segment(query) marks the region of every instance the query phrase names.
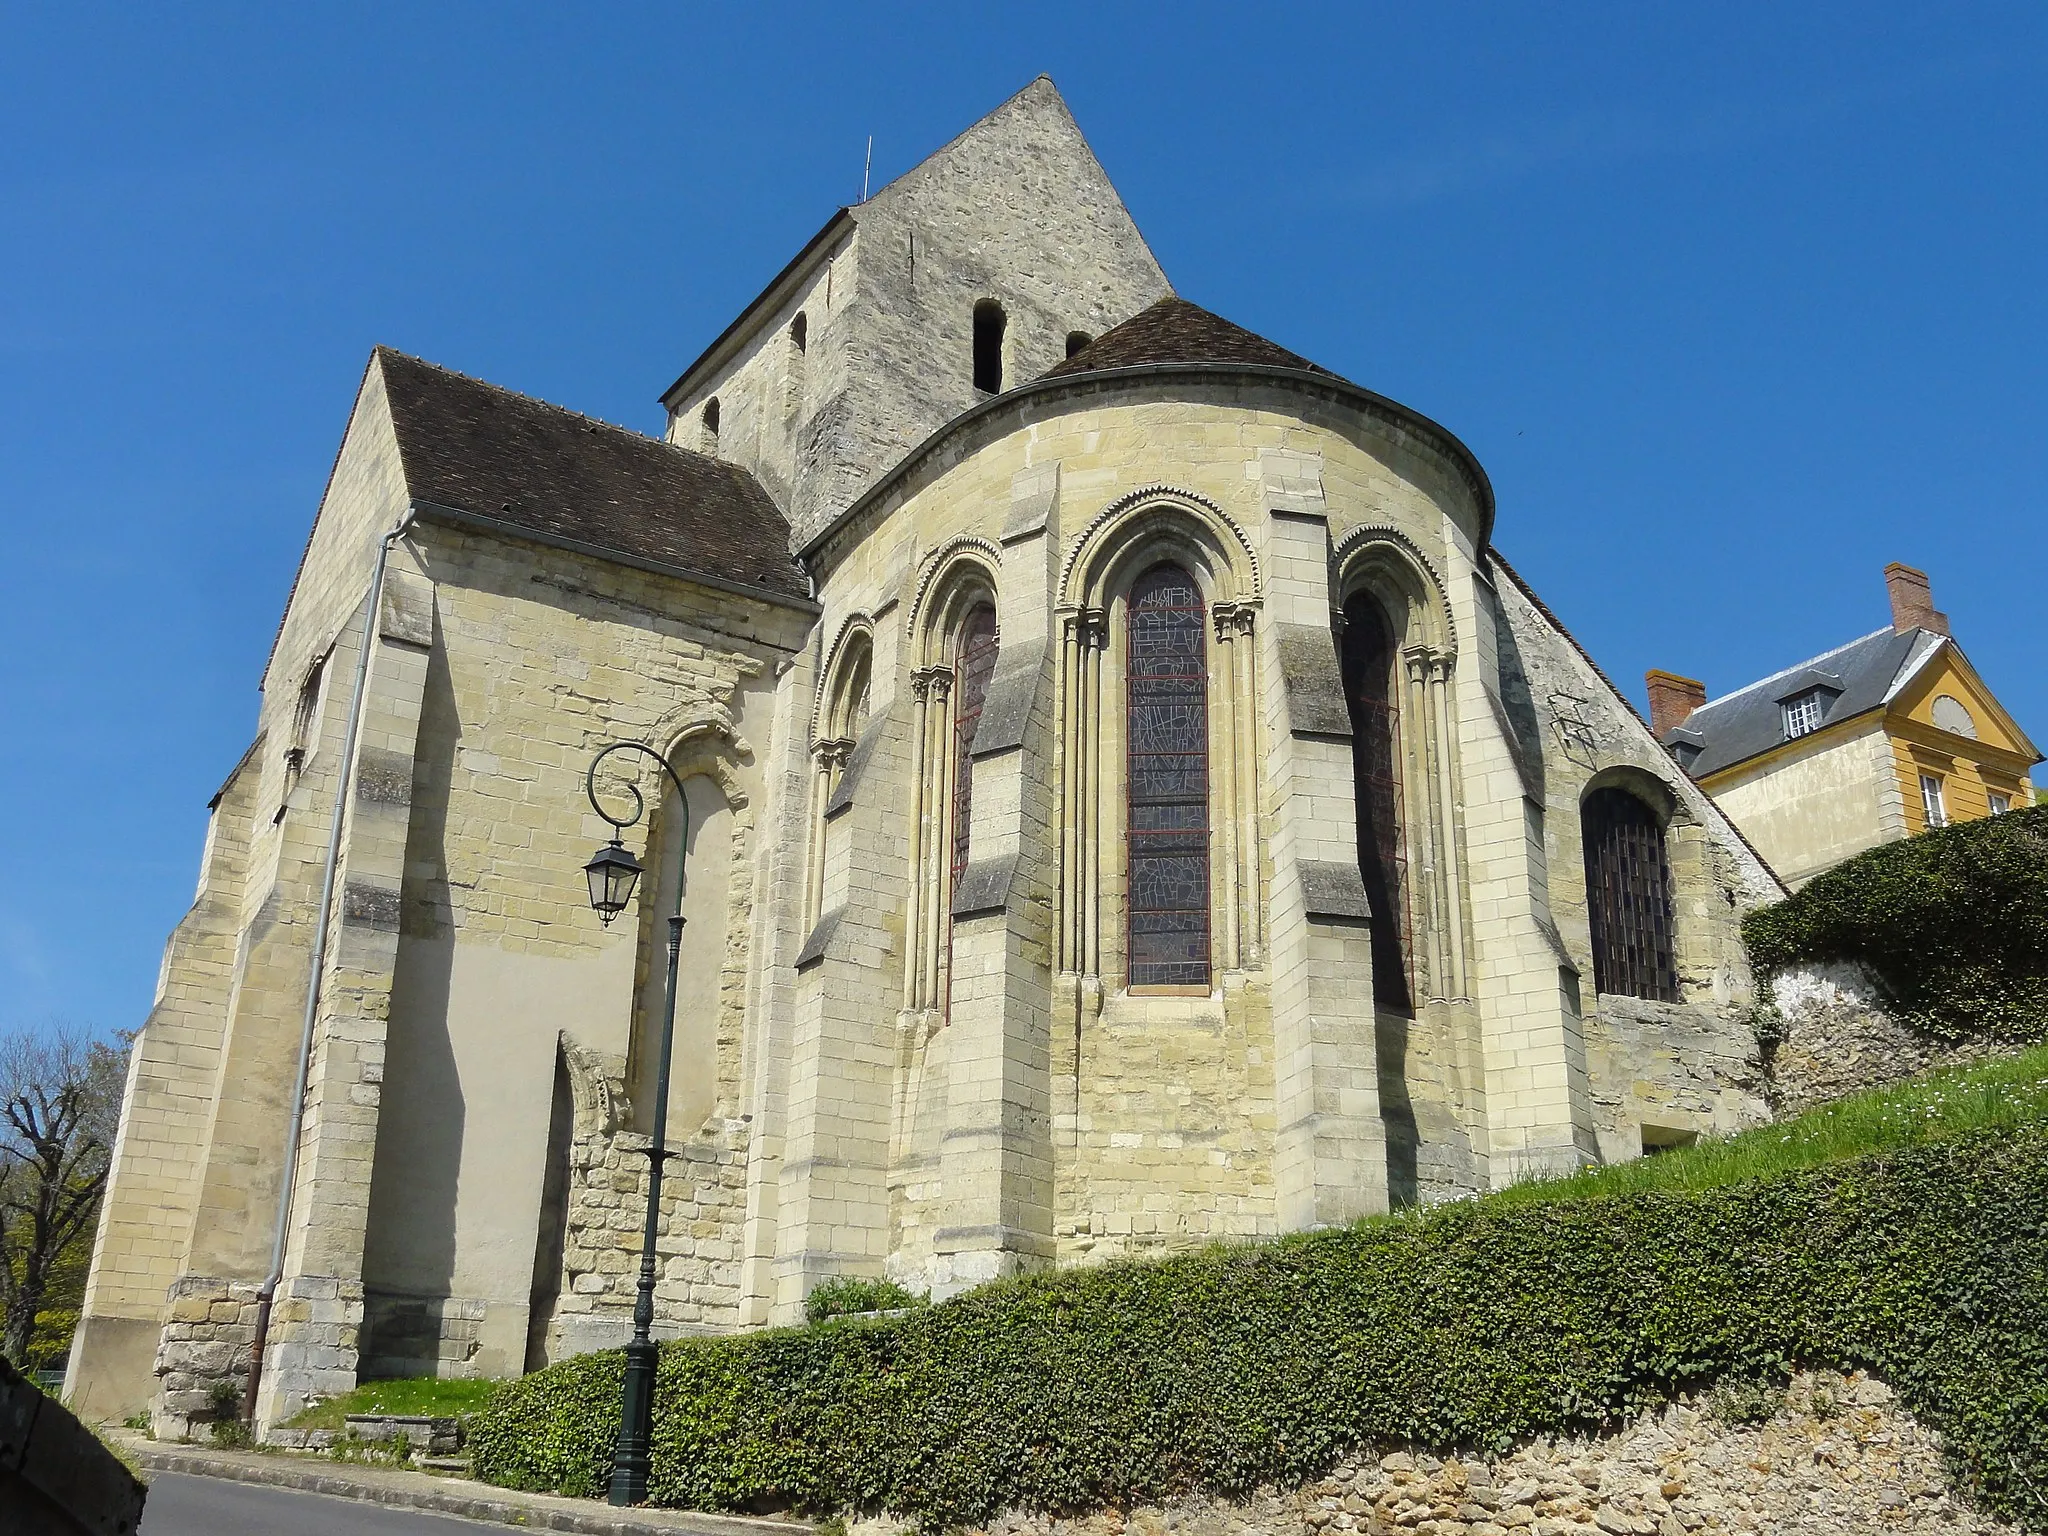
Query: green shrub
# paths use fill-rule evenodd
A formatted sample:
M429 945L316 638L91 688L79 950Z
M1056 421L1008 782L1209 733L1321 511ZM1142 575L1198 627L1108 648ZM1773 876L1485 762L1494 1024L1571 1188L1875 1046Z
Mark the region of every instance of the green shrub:
M1943 1038L1987 1037L2031 1041L2048 1036L2048 806L2034 806L1963 823L1870 850L1820 875L1787 900L1748 913L1742 931L1755 967L1768 973L1806 962L1855 961L1872 970L1903 1021Z
M923 1297L887 1280L856 1277L839 1277L822 1282L806 1297L805 1314L808 1321L816 1323L837 1317L908 1308L923 1304Z
M1875 1369L1946 1442L1961 1474L1994 1507L2047 1524L2025 1489L2048 1481L2048 1127L1986 1131L1721 1188L1546 1202L1476 1203L1235 1249L1020 1277L906 1315L666 1345L660 1356L651 1498L662 1504L725 1510L892 1508L936 1526L980 1521L1003 1506L1076 1509L1304 1481L1362 1443L1496 1450L1526 1436L1604 1427L1674 1394L1724 1382L1779 1383L1798 1365ZM578 1358L506 1386L474 1420L469 1441L477 1474L499 1484L593 1495L604 1487L617 1420L623 1357L616 1352Z

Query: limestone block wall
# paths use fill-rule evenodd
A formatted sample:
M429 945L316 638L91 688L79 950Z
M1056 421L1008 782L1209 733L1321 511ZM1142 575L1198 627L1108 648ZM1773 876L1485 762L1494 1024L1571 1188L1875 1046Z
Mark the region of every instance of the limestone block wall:
M1042 77L932 156L848 212L848 224L775 301L748 318L747 330L669 397L671 441L711 452L701 426L703 405L715 393L721 402L718 453L755 468L788 513L799 546L814 536L904 454L976 401L972 365L973 308L992 299L1005 309L1004 388L1037 376L1065 358L1069 332L1097 335L1170 292L1170 286L1050 81ZM786 328L799 307L805 310L816 340L793 392ZM817 327L820 308L832 317L822 336Z
M1297 796L1282 773L1279 740L1290 736L1280 658L1266 638L1282 564L1266 531L1277 507L1313 534L1286 573L1300 622L1329 644L1333 532L1370 526L1441 548L1451 481L1413 442L1367 433L1332 409L1258 387L1213 385L1193 400L1162 395L990 420L984 438L948 451L870 518L828 544L821 574L823 657L858 625L874 633L874 718L896 731L925 613L960 560L980 559L997 591L1004 658L1044 637L1054 662L1036 694L1044 736L1020 735L1022 796L1006 787L984 795L982 744L976 746L974 850L1021 848L1057 876L1040 895L1019 867L1010 877L1004 947L956 979L970 1008L1004 995L1023 1026L998 1059L962 1057L962 1031L924 1006L898 1005L889 1107L886 1272L915 1283L953 1272L934 1241L965 1189L980 1189L997 1227L1029 1203L1006 1204L1002 1182L951 1183L944 1147L964 1126L960 1089L1004 1082L1002 1127L1029 1125L1033 1072L1051 1075L1054 1256L1068 1262L1273 1232L1301 1222L1280 1205L1273 960L1284 924L1274 891L1284 861L1296 890L1300 859L1356 872L1347 724ZM1233 561L1229 587L1210 587L1215 987L1208 998L1149 996L1128 989L1123 951L1122 632L1117 599L1079 595L1093 548L1113 563L1127 545L1196 562ZM1289 982L1314 981L1294 1005L1330 1037L1304 1036L1304 1071L1329 1076L1299 1142L1306 1181L1322 1158L1332 1213L1384 1206L1389 1155L1375 1098L1390 1058L1372 1011L1360 894L1346 910L1319 908ZM1444 995L1392 1042L1392 1073L1408 1118L1408 1198L1465 1192L1484 1176L1472 1129L1472 1003L1458 999L1463 894L1436 896L1424 972ZM831 919L859 880L908 869L922 840L914 752L855 746L859 787L822 822L823 922L813 940L821 1010L867 994L901 997L905 942L889 917L864 919L883 945L876 968L835 980L835 954L860 955ZM1427 870L1450 890L1463 801L1430 779L1425 800L1443 828ZM1055 916L1048 1006L1036 1002L1033 944L1038 901ZM1326 1131L1346 1117L1371 1131L1369 1168ZM991 920L954 912L956 965ZM784 1274L805 1232L780 1191ZM1004 1232L1013 1263L1033 1260L1035 1235ZM848 1089L832 1101L836 1135L855 1117ZM1002 832L1037 794L1047 806ZM792 1126L824 1105L793 1103ZM857 820L879 795L881 820ZM826 1144L813 1133L797 1157Z
M692 820L668 1133L671 1149L659 1314L663 1325L735 1325L744 1192L747 1022L763 844L758 829L764 757L775 749L774 674L806 640L809 614L436 524L418 542L434 587L434 633L411 787L382 1131L377 1142L364 1261L373 1351L481 1375L515 1374L532 1355L619 1342L637 1268L645 1145L665 974L666 901L676 901L677 804L658 768L631 758L603 793L623 814L636 784L652 811L626 836L650 867L634 906L608 929L589 911L580 865L611 832L587 804L583 772L603 744L629 738L664 748L689 789ZM579 1102L577 1134L564 1150L567 1211L558 1254L541 1252L553 1082L565 1048L606 1064L602 1113Z
M1072 1516L1009 1512L977 1529L977 1536L1310 1536L1417 1531L1437 1536L1561 1536L1578 1532L1625 1536L1682 1536L1693 1531L1766 1534L1798 1530L1824 1536L1895 1532L1903 1536L2006 1536L2019 1528L1974 1508L1948 1484L1940 1438L1903 1411L1887 1386L1863 1374L1804 1373L1794 1379L1763 1423L1745 1423L1712 1392L1647 1414L1611 1434L1534 1441L1502 1454L1433 1455L1403 1448L1355 1454L1299 1490L1261 1489L1243 1500L1188 1498L1166 1505ZM854 1522L853 1536L898 1536L905 1524L884 1518Z
M1496 586L1503 671L1516 674L1506 691L1541 757L1541 803L1528 801L1543 840L1548 916L1559 983L1579 1017L1590 1122L1601 1160L1611 1161L1761 1121L1768 1111L1752 1013L1759 999L1739 933L1743 913L1783 890L1715 806L1654 742L1646 727L1559 627L1504 569ZM1674 945L1681 1001L1672 1004L1595 992L1579 805L1591 790L1610 784L1630 790L1663 816L1673 889Z
M167 1288L163 1320L151 1319L160 1336L152 1368L157 1387L152 1400L152 1430L159 1438L184 1439L214 1419L213 1390L222 1383L240 1392L245 1382L257 1319L259 1291L257 1284L203 1276L181 1276Z
M123 1419L142 1408L151 1396L149 1358L158 1345L164 1297L186 1261L186 1238L198 1193L198 1146L207 1128L207 1104L219 1066L236 955L236 928L258 776L251 762L263 749L259 738L213 802L196 901L166 945L154 1006L133 1048L106 1199L102 1203L81 1320L67 1369L66 1398L83 1415Z

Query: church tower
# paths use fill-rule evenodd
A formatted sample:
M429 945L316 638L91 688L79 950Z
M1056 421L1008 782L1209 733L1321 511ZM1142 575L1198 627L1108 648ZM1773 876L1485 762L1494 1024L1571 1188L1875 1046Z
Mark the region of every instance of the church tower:
M1173 290L1049 77L1042 76L944 147L857 207L842 208L664 395L670 442L741 465L756 476L788 514L798 548L806 544L911 449L980 400L1047 371L1092 339Z

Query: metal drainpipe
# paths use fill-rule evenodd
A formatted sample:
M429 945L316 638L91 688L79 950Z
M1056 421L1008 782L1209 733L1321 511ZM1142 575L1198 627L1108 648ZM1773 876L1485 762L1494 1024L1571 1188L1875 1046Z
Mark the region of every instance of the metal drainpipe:
M294 1093L284 1148L284 1165L269 1272L261 1288L243 1398L242 1418L253 1426L275 1291L282 1277L322 977L332 923L332 907L349 791L352 785L367 675L378 631L382 592L391 550L416 520L416 509L409 505L396 526L380 538L360 640L360 650L340 762L340 778L332 814L314 935Z

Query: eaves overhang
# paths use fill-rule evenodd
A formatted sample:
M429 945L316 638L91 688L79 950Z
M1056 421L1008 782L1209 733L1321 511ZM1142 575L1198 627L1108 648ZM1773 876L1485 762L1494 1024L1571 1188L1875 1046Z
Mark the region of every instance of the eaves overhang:
M813 265L820 252L835 242L843 231L857 224L851 209L842 206L766 286L658 398L665 409L673 410L675 402L687 392L685 388L702 374L723 365L738 349L738 340L749 331L751 322L764 310L781 303Z
M1479 510L1478 562L1483 566L1495 520L1495 501L1490 479L1469 447L1436 421L1395 401L1331 374L1287 367L1236 363L1175 362L1146 364L1074 374L1042 377L977 403L932 433L798 551L807 568L846 531L863 519L956 438L1022 405L1054 403L1063 397L1112 393L1124 386L1146 383L1214 384L1241 381L1279 383L1325 399L1337 401L1412 434L1444 457L1465 481Z

